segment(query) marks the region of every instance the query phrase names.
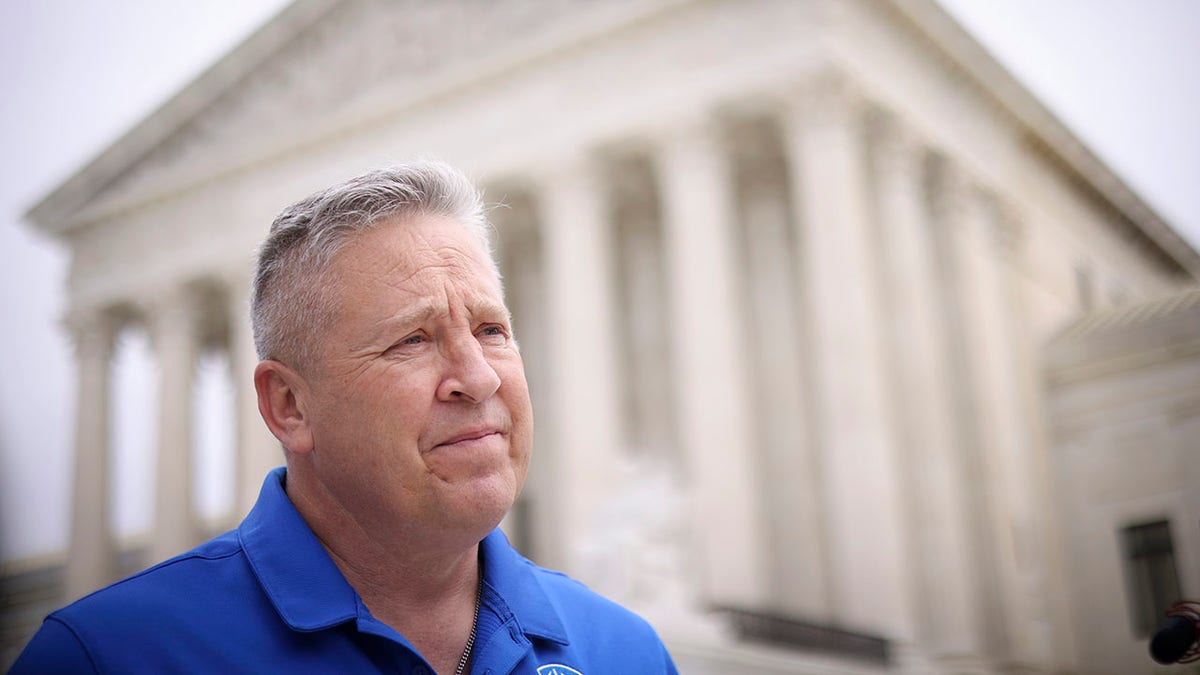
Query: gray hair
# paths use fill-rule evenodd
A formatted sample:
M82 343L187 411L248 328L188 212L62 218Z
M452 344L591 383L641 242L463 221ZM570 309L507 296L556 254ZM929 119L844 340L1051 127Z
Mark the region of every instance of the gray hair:
M284 209L272 223L268 236L259 249L251 301L251 321L258 358L280 360L298 368L311 365L312 345L306 335L323 326L333 313L322 279L334 257L354 236L385 221L430 216L444 216L466 228L477 240L491 269L500 278L490 247L489 229L480 192L460 171L440 161L423 160L375 170L314 194Z

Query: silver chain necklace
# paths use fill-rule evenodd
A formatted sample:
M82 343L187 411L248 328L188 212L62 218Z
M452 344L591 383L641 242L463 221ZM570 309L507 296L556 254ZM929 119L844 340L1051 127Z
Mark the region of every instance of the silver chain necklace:
M470 659L477 634L481 598L482 576L482 570L480 570L474 609L474 617L470 633L463 653L456 668L455 675L463 675L466 667Z

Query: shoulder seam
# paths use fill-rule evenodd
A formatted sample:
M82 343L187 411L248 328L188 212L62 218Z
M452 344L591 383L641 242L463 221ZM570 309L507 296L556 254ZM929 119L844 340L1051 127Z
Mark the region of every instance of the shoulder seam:
M92 671L96 673L101 673L95 657L87 644L75 629L66 621L62 618L52 614L46 618L46 621L55 621L65 628L77 642L87 658L92 667Z
M194 559L209 560L219 560L235 556L243 552L240 540L236 549L219 555L208 555L197 552L191 551L161 562L156 564L121 581L120 583L141 577L152 572Z
M225 559L242 554L243 550L240 543L235 550L219 555L208 555L197 552L189 552L173 558L163 561L88 594L85 598L110 588L121 586L157 571L166 568L195 559L212 561Z

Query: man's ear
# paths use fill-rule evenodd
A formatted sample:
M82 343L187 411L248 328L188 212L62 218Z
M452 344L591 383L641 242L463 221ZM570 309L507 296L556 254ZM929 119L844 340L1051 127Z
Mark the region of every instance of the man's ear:
M283 363L273 360L264 360L257 365L254 372L254 380L260 414L271 432L291 453L307 453L313 448L313 438L307 413L306 382L300 374Z

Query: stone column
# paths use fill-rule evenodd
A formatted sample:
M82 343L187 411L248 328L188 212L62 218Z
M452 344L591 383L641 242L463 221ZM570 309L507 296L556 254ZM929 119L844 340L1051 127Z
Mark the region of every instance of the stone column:
M806 342L803 315L803 287L799 282L795 236L788 196L788 173L777 128L753 122L735 126L729 149L736 154L743 270L746 286L745 346L747 361L759 385L751 392L755 441L762 464L761 491L768 534L770 606L783 614L814 619L828 617L827 594L828 578L823 547L827 538L822 521L821 489L815 450L810 437L809 364L804 361Z
M903 475L912 537L912 583L918 643L939 659L965 668L980 654L983 646L969 545L965 473L955 443L949 350L941 322L939 290L930 215L925 200L922 145L894 120L887 120L876 126L874 149L880 241L891 339L888 360L894 374L892 397L902 442Z
M1028 526L1022 546L1026 556L1020 560L1023 591L1031 604L1030 654L1050 671L1066 671L1076 660L1077 626L1070 618L1071 608L1068 594L1056 593L1051 589L1067 588L1071 572L1061 555L1066 532L1059 516L1058 498L1053 484L1047 406L1038 354L1039 336L1034 334L1026 300L1025 272L1030 262L1025 254L1027 231L1024 220L1011 204L1001 203L997 216L997 236L1005 288L1015 362L1013 372L1018 381L1024 444L1024 469L1028 481L1018 498L1028 500Z
M695 517L693 528L698 541L702 596L711 604L750 607L766 606L765 526L756 478L759 474L752 440L746 355L748 344L741 332L743 318L739 305L733 225L736 221L731 168L714 123L703 119L690 119L664 133L656 160L662 205L673 349L678 376L675 393L686 477Z
M1015 273L1019 265L1023 233L1020 223L1002 211L999 202L991 201L984 214L981 248L982 263L975 269L986 297L979 309L989 315L990 358L985 365L1000 452L996 456L995 474L1004 478L997 518L997 548L1003 552L1001 572L1010 591L1008 621L1012 638L1011 658L1021 667L1049 667L1052 648L1049 609L1044 573L1047 562L1043 554L1041 531L1052 515L1040 489L1042 477L1035 454L1035 401L1038 394L1034 360L1023 325L1023 305Z
M546 545L546 559L575 573L594 577L595 570L589 571L584 556L599 528L598 511L612 485L615 464L622 455L618 447L621 437L614 342L616 331L611 277L611 241L597 165L585 155L566 156L540 179L539 204L543 236L550 357L548 372L553 401L554 438L553 468L549 497L553 502L560 542L574 542L570 551Z
M665 257L657 185L649 158L642 147L639 152L615 153L606 164L607 197L614 235L614 276L620 317L618 325L618 347L627 449L637 458L679 468L679 445L674 435L677 429L672 391L673 372L670 357L668 307L664 263Z
M155 563L183 552L196 544L199 532L195 521L192 482L192 420L194 404L194 377L199 348L198 327L200 307L196 297L185 288L178 287L167 290L155 299L149 309L149 333L157 359L159 377L158 442L155 499L155 522L150 548L150 560Z
M963 447L970 483L979 486L973 519L975 557L987 647L992 657L1015 668L1027 668L1042 660L1031 629L1032 604L1021 583L1021 560L1030 555L1038 539L1034 535L1032 479L1028 464L1028 421L1024 413L1013 323L1002 241L994 209L959 167L945 163L940 184L944 243L949 273L947 283L960 359L958 364L964 428Z
M66 322L74 342L78 372L72 515L64 599L72 601L113 581L117 571L117 549L110 530L110 475L109 464L111 359L116 330L113 320L102 312L78 312L69 316Z
M235 422L237 445L235 505L235 516L239 519L250 511L256 500L265 476L272 468L282 465L284 461L280 444L269 431L259 413L257 397L253 380L253 372L259 361L255 349L249 314L251 288L250 271L242 273L229 273L225 277L229 290L228 296L229 348L231 375L235 399Z
M880 633L908 641L911 635L906 544L909 538L904 526L896 437L888 404L887 365L883 354L876 243L870 238L862 108L844 80L831 74L811 81L785 119L786 142L793 184L801 273L807 292L808 360L814 380L814 423L824 486L829 558L829 603L834 620L849 627Z

